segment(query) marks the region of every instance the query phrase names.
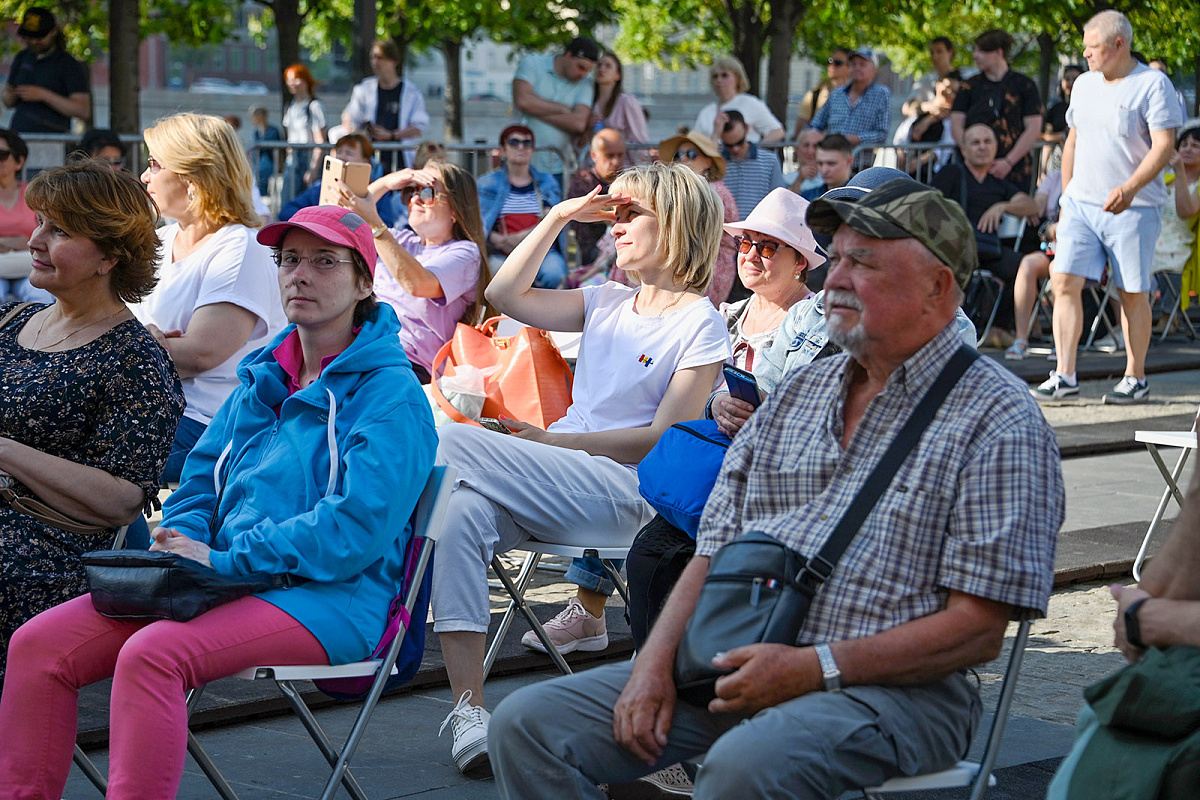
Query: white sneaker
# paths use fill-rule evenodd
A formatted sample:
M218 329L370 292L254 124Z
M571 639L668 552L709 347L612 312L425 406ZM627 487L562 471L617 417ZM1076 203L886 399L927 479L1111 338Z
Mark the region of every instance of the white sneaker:
M1145 403L1149 401L1149 389L1148 384L1145 380L1139 381L1130 375L1125 375L1112 391L1104 396L1103 404L1125 405Z
M1066 379L1056 371L1052 371L1048 380L1031 390L1032 395L1039 401L1060 400L1069 399L1073 400L1079 398L1079 389L1077 384L1073 385L1068 383Z
M605 616L593 617L577 598L571 598L566 608L543 626L548 637L560 654L566 654L576 651L600 651L607 648L609 641L606 629ZM534 631L530 630L523 635L521 642L525 647L545 653L546 649Z
M487 748L487 732L490 715L488 711L481 707L468 705L472 692L468 689L459 699L454 708L444 720L439 729L439 738L448 725L453 721L452 732L453 736L452 757L462 774L491 772Z
M694 784L682 765L678 763L641 778L640 781L654 786L659 789L661 793L677 796L691 796L694 792Z

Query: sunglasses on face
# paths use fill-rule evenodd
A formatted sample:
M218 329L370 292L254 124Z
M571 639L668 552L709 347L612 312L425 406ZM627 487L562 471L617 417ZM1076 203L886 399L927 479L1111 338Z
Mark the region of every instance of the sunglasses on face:
M414 199L423 205L432 205L437 203L438 201L446 198L445 194L437 191L431 187L407 187L401 191L401 200L404 205L410 204Z
M11 151L4 150L0 150L0 164L7 160L14 155Z
M760 256L765 259L770 259L777 253L780 247L788 246L781 243L768 240L754 241L747 237L742 236L738 236L734 238L738 251L743 254L749 254L752 248L756 248Z
M746 144L747 140L744 135L740 140L731 143L729 142L725 142L725 146L730 149L738 148Z
M847 62L845 60L832 57L827 58L827 64L829 65L841 67L841 66L845 66Z
M696 149L692 148L685 150L678 150L675 154L673 160L676 162L695 160L701 153Z
M510 137L505 140L506 145L515 149L519 149L528 148L532 149L534 145L534 140L528 138Z

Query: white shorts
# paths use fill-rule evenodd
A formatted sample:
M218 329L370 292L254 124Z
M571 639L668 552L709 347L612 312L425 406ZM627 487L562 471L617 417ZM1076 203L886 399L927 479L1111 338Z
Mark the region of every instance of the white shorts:
M1119 214L1105 212L1097 205L1082 202L1063 196L1061 203L1062 212L1057 232L1055 256L1051 266L1051 272L1074 275L1098 282L1101 278L1106 264L1111 264L1116 287L1132 293L1148 292L1155 246L1161 227L1161 207L1132 206Z

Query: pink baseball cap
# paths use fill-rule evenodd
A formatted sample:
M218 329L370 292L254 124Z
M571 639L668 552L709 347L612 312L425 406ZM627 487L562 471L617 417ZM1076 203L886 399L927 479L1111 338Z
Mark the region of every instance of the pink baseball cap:
M349 247L357 251L365 260L372 276L374 276L377 257L374 236L370 225L358 214L341 207L325 205L303 208L288 220L267 225L257 233L257 242L270 247L278 246L288 231L294 228L305 230L331 243Z

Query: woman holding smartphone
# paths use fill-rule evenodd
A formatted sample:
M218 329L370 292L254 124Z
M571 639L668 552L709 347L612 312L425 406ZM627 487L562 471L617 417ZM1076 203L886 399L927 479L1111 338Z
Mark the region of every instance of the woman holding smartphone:
M372 228L382 268L377 271L375 282L378 298L393 307L401 321L400 338L422 384L428 384L436 351L451 337L458 322L473 324L485 318L484 292L489 276L476 182L469 172L451 163L432 161L421 170L405 169L386 175L370 184L366 198L356 194L342 180L335 180L337 203L361 215ZM408 226L390 228L381 217L376 203L389 192L395 191L408 211Z
M487 765L487 713L483 706L483 659L489 617L487 569L493 553L512 549L528 538L565 544L625 544L654 513L639 495L636 466L670 424L698 417L730 351L724 322L704 296L720 242L721 206L704 179L685 167L658 163L621 173L606 196L594 191L557 204L513 251L487 289L487 298L500 310L529 325L552 330L583 332L568 415L544 430L517 420L503 420L514 435L502 436L475 426L452 425L441 428L437 463L458 467L459 475L434 570L432 603L451 686L458 703L443 725L453 725L453 756L461 771L473 771ZM639 286L631 288L613 282L571 291L534 288L538 266L564 227L571 221L613 223L617 266L638 276ZM603 606L606 594L582 588L570 608L593 619L584 604Z

